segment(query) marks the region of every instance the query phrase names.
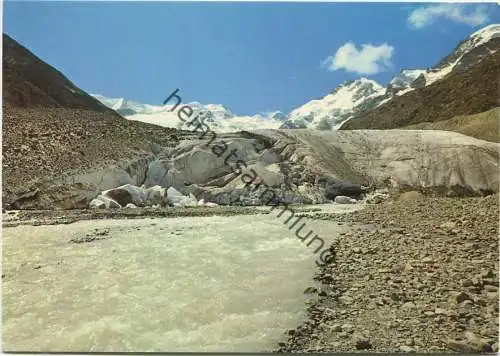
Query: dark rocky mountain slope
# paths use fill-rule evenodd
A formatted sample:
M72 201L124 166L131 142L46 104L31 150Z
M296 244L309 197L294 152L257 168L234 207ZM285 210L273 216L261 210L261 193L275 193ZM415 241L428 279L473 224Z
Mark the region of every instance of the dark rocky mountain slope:
M390 101L362 114L358 117L352 119L342 125L341 129L393 129L426 122L434 122L451 119L455 116L477 114L491 109L500 106L500 51L497 51L465 70L452 72L448 76L425 87L416 89L404 95L394 98Z
M126 120L71 83L63 74L41 60L10 37L4 34L3 39L3 143L3 170L2 174L3 190L3 206L12 204L22 206L21 201L38 194L46 182L67 175L73 175L88 169L93 169L151 152L151 148L156 144L167 146L175 145L184 134L177 130ZM56 207L75 206L75 202L68 203L63 196ZM82 197L75 197L76 200L82 199L86 202Z
M57 107L92 110L111 113L111 110L77 87L60 72L54 68L46 64L27 49L7 35L3 33L3 105L11 107Z

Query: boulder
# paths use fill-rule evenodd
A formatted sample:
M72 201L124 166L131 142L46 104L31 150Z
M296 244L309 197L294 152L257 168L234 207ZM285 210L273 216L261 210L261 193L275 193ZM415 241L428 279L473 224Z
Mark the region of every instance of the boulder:
M368 197L367 196L366 203L371 204L379 204L388 199L389 197L389 195L387 194L376 192L374 194Z
M167 199L168 203L174 206L179 206L183 207L192 206L197 206L198 202L196 198L193 194L190 194L190 196L185 196L174 188L170 187L167 191Z
M131 203L130 203L126 205L125 208L137 208L137 206Z
M353 204L357 202L356 199L351 198L347 196L336 196L334 200L335 203L340 204Z
M106 203L102 200L95 198L89 203L89 207L91 208L102 209L106 208Z
M90 208L121 208L121 205L114 200L108 197L101 195L99 195L99 196L92 200L89 205Z
M193 194L189 194L189 196L188 197L184 196L181 200L180 202L180 206L184 207L187 206L198 206L198 202Z
M127 204L132 202L132 195L127 190L118 188L115 188L102 192L102 195L110 199L115 201L122 206L124 206Z
M154 186L146 189L147 199L147 204L148 206L155 205L163 206L167 205L168 201L167 196L167 189L164 188L158 185Z
M147 195L146 191L142 188L131 184L127 184L122 186L104 191L103 190L102 195L114 200L122 206L125 206L130 203L134 204L137 206L144 206L147 200Z
M211 202L207 202L203 199L201 199L199 200L197 205L200 206L214 207L218 206L218 204Z
M169 187L167 190L167 202L173 206L178 206L185 196L174 188L173 187Z

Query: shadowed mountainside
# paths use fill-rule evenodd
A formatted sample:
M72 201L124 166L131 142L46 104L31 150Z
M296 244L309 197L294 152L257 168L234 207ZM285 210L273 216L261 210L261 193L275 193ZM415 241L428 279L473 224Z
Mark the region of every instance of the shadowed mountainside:
M114 112L77 87L60 72L54 68L48 65L8 35L3 34L3 105L10 107L58 107L91 110L109 113Z
M175 145L182 136L186 134L178 130L127 120L72 84L63 74L41 60L10 37L4 34L3 41L3 145L3 205L9 204L24 195L35 196L41 182L88 169L95 168L150 152L155 144L166 146Z

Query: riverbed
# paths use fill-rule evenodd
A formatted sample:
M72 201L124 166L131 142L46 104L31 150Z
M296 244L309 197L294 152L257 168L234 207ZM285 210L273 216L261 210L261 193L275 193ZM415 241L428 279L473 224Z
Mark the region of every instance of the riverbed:
M23 225L3 229L3 278L2 282L3 346L4 351L125 352L171 351L256 352L273 350L280 341L286 339L285 332L297 326L306 316L305 289L313 285L313 277L316 267L314 250L302 242L274 214L257 215L96 220L78 221L70 224L33 226ZM328 242L347 228L332 222L305 219L309 227ZM360 206L340 206L339 212L358 210Z

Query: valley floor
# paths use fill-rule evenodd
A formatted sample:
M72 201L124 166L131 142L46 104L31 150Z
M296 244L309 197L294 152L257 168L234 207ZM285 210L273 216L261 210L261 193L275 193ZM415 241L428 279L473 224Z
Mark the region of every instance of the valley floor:
M317 213L315 218L350 224L359 222L375 224L376 229L343 233L334 244L336 261L320 270L315 278L322 283L318 301L308 308L309 320L296 329L289 331L289 341L280 345L280 352L344 352L360 350L380 352L436 352L441 351L476 352L498 352L499 295L498 290L498 195L482 198L426 198L422 200L403 200L369 208L343 216Z
M283 331L296 326L306 318L304 289L312 284L317 258L312 249L296 238L294 233L268 207L252 208L231 207L197 208L89 210L71 211L23 211L4 214L2 269L2 349L11 351L74 352L226 351L271 351L283 337ZM346 226L319 220L313 225L314 231L325 238L325 245L341 232L346 230ZM330 204L327 211L346 212L356 210L362 206ZM320 207L298 207L294 210L307 214L317 212Z
M177 344L176 331L167 325L169 341L163 340L157 324L127 325L127 332L108 326L97 324L106 298L116 298L126 305L141 305L146 302L157 308L161 303L166 312L174 295L188 293L181 289L165 293L190 275L193 283L214 283L213 295L227 300L219 308L252 295L253 310L230 311L221 309L220 313L227 313L217 338L205 339L206 331L216 326L217 315L196 327L184 326L198 342L196 350L211 351L233 350L258 351L278 343L280 352L341 352L358 351L381 352L494 352L498 351L498 270L498 195L481 198L432 198L406 192L397 200L364 207L353 205L304 206L295 208L335 251L335 261L316 270L315 282L311 280L315 268L311 251L293 238L293 234L264 207L242 207L92 210L58 211L24 211L5 213L3 219L4 229L4 304L4 330L12 350L35 349L43 345L54 350L88 350L94 338L101 338L94 350L194 350L191 344ZM36 277L51 284L51 296L42 307L56 314L39 322L66 325L64 333L46 334L55 341L46 345L34 336L29 343L20 343L12 338L12 331L42 313L34 309L23 317L18 311L36 307L35 301L47 298L34 291L18 296L22 284ZM128 299L126 279L118 284L114 283L123 268L135 276L137 285L130 286L141 299L140 304ZM59 283L48 269L59 269L56 259L69 262L64 273L79 274ZM80 329L69 327L67 316L82 309L89 319ZM298 296L310 285L318 285L318 289L308 301L307 314L301 317L304 303ZM133 331L144 338L144 343L121 344ZM153 276L151 271L162 274L165 268L173 274L163 279ZM40 228L53 232L40 240L36 236ZM190 304L193 326L200 316ZM76 252L82 263L74 264L69 261ZM128 265L128 258L135 260L141 256L141 264ZM151 328L156 333L141 334L142 327ZM106 333L111 333L114 343L112 347L106 340ZM72 296L67 291L87 285ZM26 229L26 234L13 236L17 229ZM199 299L198 306L204 306L213 296L206 300ZM164 289L150 289L160 281ZM256 275L266 279L254 285ZM66 334L74 338L70 344L65 341ZM169 219L143 219L146 217L169 217ZM241 330L241 335L231 336L234 330ZM123 249L123 254L114 254L115 249ZM31 251L38 251L40 263ZM200 253L205 256L200 266ZM5 329L5 325L10 326L10 335ZM65 226L78 220L88 220ZM235 253L243 259L234 259Z

